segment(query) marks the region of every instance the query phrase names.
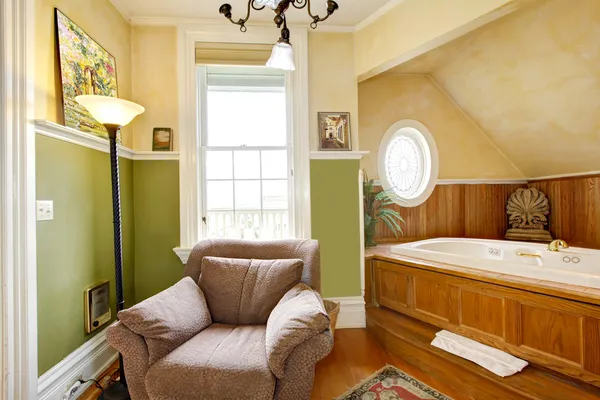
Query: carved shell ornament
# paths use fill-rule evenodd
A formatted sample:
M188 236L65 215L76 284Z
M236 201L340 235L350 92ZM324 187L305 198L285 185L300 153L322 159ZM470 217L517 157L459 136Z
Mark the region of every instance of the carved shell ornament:
M507 213L509 216L509 222L513 229L543 229L548 223L547 217L550 213L548 200L545 194L534 188L528 189L519 189L512 194L507 204Z

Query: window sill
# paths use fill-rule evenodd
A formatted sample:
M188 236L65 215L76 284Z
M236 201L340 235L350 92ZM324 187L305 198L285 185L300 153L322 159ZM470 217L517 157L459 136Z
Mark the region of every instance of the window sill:
M192 250L192 248L184 248L179 247L172 249L184 265L186 264L189 258L189 256Z

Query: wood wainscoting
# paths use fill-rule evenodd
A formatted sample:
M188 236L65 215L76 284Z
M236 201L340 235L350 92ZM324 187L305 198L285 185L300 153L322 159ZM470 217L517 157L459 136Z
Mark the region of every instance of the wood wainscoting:
M550 205L549 230L554 238L559 238L578 246L600 249L600 176L582 176L568 178L532 181L527 184L476 184L472 185L462 184L437 185L428 201L419 206L410 208L392 206L407 220L403 226L404 237L413 238L455 237L503 239L508 226L508 219L506 213L506 204L511 194L518 189L526 187L537 188L547 195ZM385 224L379 222L375 236L376 241L388 242L397 240Z
M547 195L550 205L550 212L549 229L554 238L559 238L577 245L591 248L600 249L600 176L590 176L529 182L529 186L539 189Z
M507 352L541 366L600 387L600 306L513 288L496 284L434 272L404 264L373 259L367 273L373 275L366 280L371 284L369 304L395 311L437 327L448 330Z
M506 204L511 194L519 188L528 186L525 184L451 184L447 185L437 185L429 199L420 206L407 208L394 205L393 208L400 212L406 222L403 226L404 237L419 238L444 237L464 237L498 239L503 239L508 226L508 219L506 215ZM394 235L384 223L378 223L375 238L382 242L395 240Z

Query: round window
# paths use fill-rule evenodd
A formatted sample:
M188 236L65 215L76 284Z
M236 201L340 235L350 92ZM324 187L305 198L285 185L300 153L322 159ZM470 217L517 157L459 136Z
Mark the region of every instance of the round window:
M390 127L382 139L380 144L378 156L379 164L379 176L384 190L392 189L400 199L400 205L413 207L421 204L429 198L435 186L438 175L438 156L436 144L431 134L425 126L417 121L411 120L404 120L396 123Z

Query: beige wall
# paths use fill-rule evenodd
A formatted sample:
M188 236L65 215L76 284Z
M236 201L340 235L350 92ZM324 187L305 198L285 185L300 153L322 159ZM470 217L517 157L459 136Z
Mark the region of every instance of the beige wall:
M362 80L384 71L445 43L517 8L528 0L404 0L376 21L356 33L355 54L356 74Z
M358 103L358 89L353 60L354 58L353 37L352 33L335 33L309 32L309 86L310 118L310 138L311 150L318 149L319 138L317 112L351 112L351 119L352 148L356 150L359 144Z
M174 149L178 149L178 93L177 70L177 32L175 27L133 26L132 34L133 99L146 107L146 113L134 121L134 149L139 150L150 150L152 141L152 129L159 126L172 127L175 133ZM311 150L316 150L318 146L318 126L317 115L318 111L341 112L350 112L354 149L358 149L358 92L353 61L353 35L349 33L335 33L309 32L309 87L310 125L309 129Z
M132 67L133 79L132 92L134 101L138 102L146 107L146 112L134 120L134 139L133 143L136 150L152 150L152 135L154 127L165 127L172 128L174 132L174 150L178 150L178 101L177 58L177 29L173 27L143 26L133 26L132 31Z
M131 48L130 25L108 0L36 0L35 16L36 20L36 33L35 118L47 120L63 124L62 91L60 80L60 71L56 48L56 38L54 18L54 7L58 8L115 57L117 65L118 85L118 96L125 99L131 99ZM132 147L131 127L123 129L122 137L124 146Z
M527 177L536 177L587 172L600 170L600 54L600 0L545 0L522 9L410 63L397 69L397 71L430 73Z
M523 175L513 165L495 146L476 125L471 122L468 118L436 84L428 75L406 75L384 74L359 84L359 125L361 149L372 152L361 161L370 178L378 178L377 165L377 154L381 138L392 124L403 119L413 119L419 121L428 127L436 142L438 148L440 165L439 179L522 179Z

